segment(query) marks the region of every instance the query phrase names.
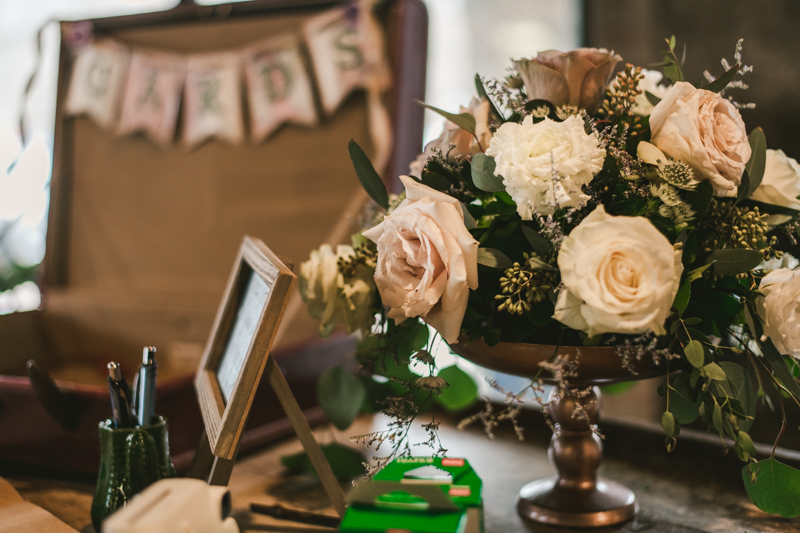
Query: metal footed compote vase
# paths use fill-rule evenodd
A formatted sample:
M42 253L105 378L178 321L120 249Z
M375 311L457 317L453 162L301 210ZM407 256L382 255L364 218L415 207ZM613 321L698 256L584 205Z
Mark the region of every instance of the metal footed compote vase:
M557 430L552 437L548 451L549 457L556 470L555 478L533 481L521 488L516 509L521 517L528 521L571 527L601 527L624 522L634 517L638 507L633 491L618 483L598 478L597 472L602 456L602 441L591 429L598 423L599 407L599 391L597 385L654 377L665 373L665 367L656 365L651 359L631 362L636 374L623 367L621 360L614 347L559 347L544 345L502 342L490 348L481 340L453 345L453 350L466 359L484 368L532 379L539 375L543 382L558 387L558 383L552 377L542 375L540 363L548 361L556 353L577 362L578 371L576 377L568 379L565 390L555 389L551 392L549 411ZM577 408L586 416L572 417Z

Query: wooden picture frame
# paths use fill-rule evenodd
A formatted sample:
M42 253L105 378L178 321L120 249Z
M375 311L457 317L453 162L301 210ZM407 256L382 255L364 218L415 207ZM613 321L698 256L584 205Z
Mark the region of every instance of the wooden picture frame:
M288 302L288 297L297 277L261 240L245 236L239 250L236 262L232 271L195 379L195 386L210 448L214 456L230 460L235 456L254 397L269 357L270 350Z
M288 303L288 297L296 278L288 265L289 260L279 258L259 239L245 236L241 245L200 364L195 379L196 392L205 427L205 431L197 447L195 458L186 476L201 479L213 485L227 485L233 468L239 445L258 386L264 373L308 455L335 510L342 517L345 511L345 495L331 468L281 370L269 354Z

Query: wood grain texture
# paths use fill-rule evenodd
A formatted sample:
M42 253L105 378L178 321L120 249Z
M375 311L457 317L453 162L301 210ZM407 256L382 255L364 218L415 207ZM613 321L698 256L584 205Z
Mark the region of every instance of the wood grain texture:
M215 456L232 460L240 439L278 327L285 311L289 293L297 277L258 239L245 237L242 243L233 268L196 376L195 386L211 450ZM241 273L248 268L265 282L269 289L265 306L262 310L255 333L251 341L240 372L227 403L223 399L216 373L233 325L247 278Z

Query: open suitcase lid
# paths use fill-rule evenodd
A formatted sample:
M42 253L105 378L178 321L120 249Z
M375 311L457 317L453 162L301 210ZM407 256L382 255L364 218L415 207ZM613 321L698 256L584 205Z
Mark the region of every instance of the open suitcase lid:
M371 155L366 96L363 91L354 91L331 116L318 109L320 123L312 128L286 124L259 145L247 139L235 146L216 139L188 151L178 142L164 149L142 135L117 136L85 116L66 116L64 106L73 60L71 51L62 42L59 71L51 200L43 281L45 327L51 350L65 356L97 355L124 358L120 351L135 357L143 344L164 345L167 358L198 354L206 340L236 251L245 233L262 239L274 252L291 259L296 267L338 227L337 240L348 241L347 212L355 213L354 199L361 195L346 145L353 138ZM310 18L342 3L317 0L260 0L215 6L198 6L185 2L166 12L91 20L95 37L108 37L130 46L189 53L240 49L260 40L287 32L302 34L301 25ZM412 101L424 97L427 20L424 6L417 0L396 0L381 6L393 84L384 99L391 115L394 144L384 180L396 179L417 155L422 143L422 109ZM317 326L297 300L284 321L279 343L283 348L317 337ZM178 139L183 120L179 114Z

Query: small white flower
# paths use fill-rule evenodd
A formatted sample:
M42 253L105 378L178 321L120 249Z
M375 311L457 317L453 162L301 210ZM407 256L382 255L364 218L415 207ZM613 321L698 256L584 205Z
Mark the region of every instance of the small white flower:
M595 136L586 134L583 120L577 116L571 116L562 123L547 119L535 124L530 115L519 124L509 122L502 125L496 132L485 154L495 157L496 165L495 175L502 176L506 190L516 202L519 215L526 220L531 220L534 210L543 215L552 214L558 207L574 207L591 198L582 191L582 186L588 184L602 168L606 153Z

